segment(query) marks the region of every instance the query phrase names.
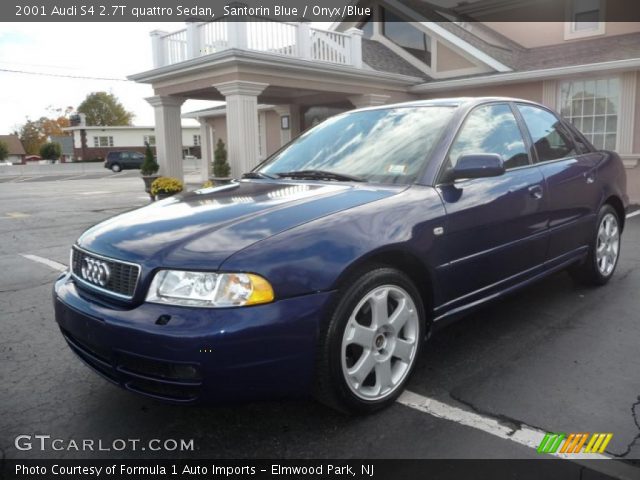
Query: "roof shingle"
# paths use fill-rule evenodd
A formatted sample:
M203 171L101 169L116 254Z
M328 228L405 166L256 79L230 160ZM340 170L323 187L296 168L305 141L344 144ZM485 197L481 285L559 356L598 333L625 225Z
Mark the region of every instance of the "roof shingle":
M26 152L24 148L22 143L17 135L0 135L0 142L3 142L7 144L9 152L9 155L26 155Z

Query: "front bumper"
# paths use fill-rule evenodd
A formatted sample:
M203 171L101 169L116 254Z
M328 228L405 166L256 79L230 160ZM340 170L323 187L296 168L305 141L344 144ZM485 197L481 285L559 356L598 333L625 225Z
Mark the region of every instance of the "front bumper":
M334 292L316 293L259 306L222 309L189 308L145 303L129 310L107 307L92 301L85 296L68 274L58 280L54 287L55 316L63 334L72 350L87 364L110 381L128 390L161 400L182 403L246 400L307 395L312 391L317 337L321 321Z

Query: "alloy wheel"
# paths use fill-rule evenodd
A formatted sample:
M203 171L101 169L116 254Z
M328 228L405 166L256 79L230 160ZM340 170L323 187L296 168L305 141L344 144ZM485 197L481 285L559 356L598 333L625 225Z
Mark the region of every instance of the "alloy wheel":
M607 213L602 219L598 230L596 248L596 261L599 272L606 277L612 274L616 264L619 253L620 237L618 222L615 216L611 213Z
M413 298L403 289L394 285L383 285L372 290L363 297L351 313L344 332L341 348L341 361L343 375L350 390L361 399L372 401L380 400L392 394L400 386L411 369L418 349L419 316Z

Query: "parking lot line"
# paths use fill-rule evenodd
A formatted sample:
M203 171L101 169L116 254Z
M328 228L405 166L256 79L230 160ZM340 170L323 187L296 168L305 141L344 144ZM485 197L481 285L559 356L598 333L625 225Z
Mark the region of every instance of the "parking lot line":
M631 218L640 215L640 210L637 210L633 212L626 215L626 218Z
M24 258L46 265L55 270L62 272L67 270L67 266L58 262L42 257L36 255L26 254L19 254Z
M437 418L448 420L527 447L536 450L547 432L541 430L522 423L515 425L510 425L506 422L441 402L435 399L420 395L406 389L397 400L398 403L413 409L433 416ZM594 462L590 461L583 464L588 468L620 479L638 479L640 473L639 469L618 461L608 461ZM596 459L603 460L614 460L609 455L580 453L581 454L546 453L545 456L549 455L581 464L583 461Z

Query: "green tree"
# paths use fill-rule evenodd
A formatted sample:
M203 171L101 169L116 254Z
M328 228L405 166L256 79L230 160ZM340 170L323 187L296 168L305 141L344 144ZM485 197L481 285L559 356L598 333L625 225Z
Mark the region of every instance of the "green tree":
M3 141L0 141L0 161L3 161L7 159L9 154L9 149L7 143Z
M22 142L26 152L30 155L35 155L39 154L41 148L47 141L50 136L70 135L70 133L61 130L69 126L69 119L63 116L55 118L49 118L44 116L36 120L31 120L27 118L26 122L20 126L18 131L14 133L19 136Z
M56 142L49 142L43 144L40 149L40 155L43 159L50 160L56 160L60 157L62 152L61 145Z
M46 141L46 137L41 130L38 122L27 119L27 120L19 129L16 133L19 137L27 154L32 155L36 155L40 153L40 148Z
M213 171L215 177L228 177L231 171L230 166L227 161L227 151L224 142L220 138L216 144L216 148L214 154Z
M145 176L153 175L159 170L159 166L156 161L152 150L149 143L145 143L145 158L141 166L141 174Z
M134 113L127 111L114 94L104 92L94 92L89 94L77 109L78 113L83 113L86 117L86 122L88 126L124 126L131 125L134 117Z

